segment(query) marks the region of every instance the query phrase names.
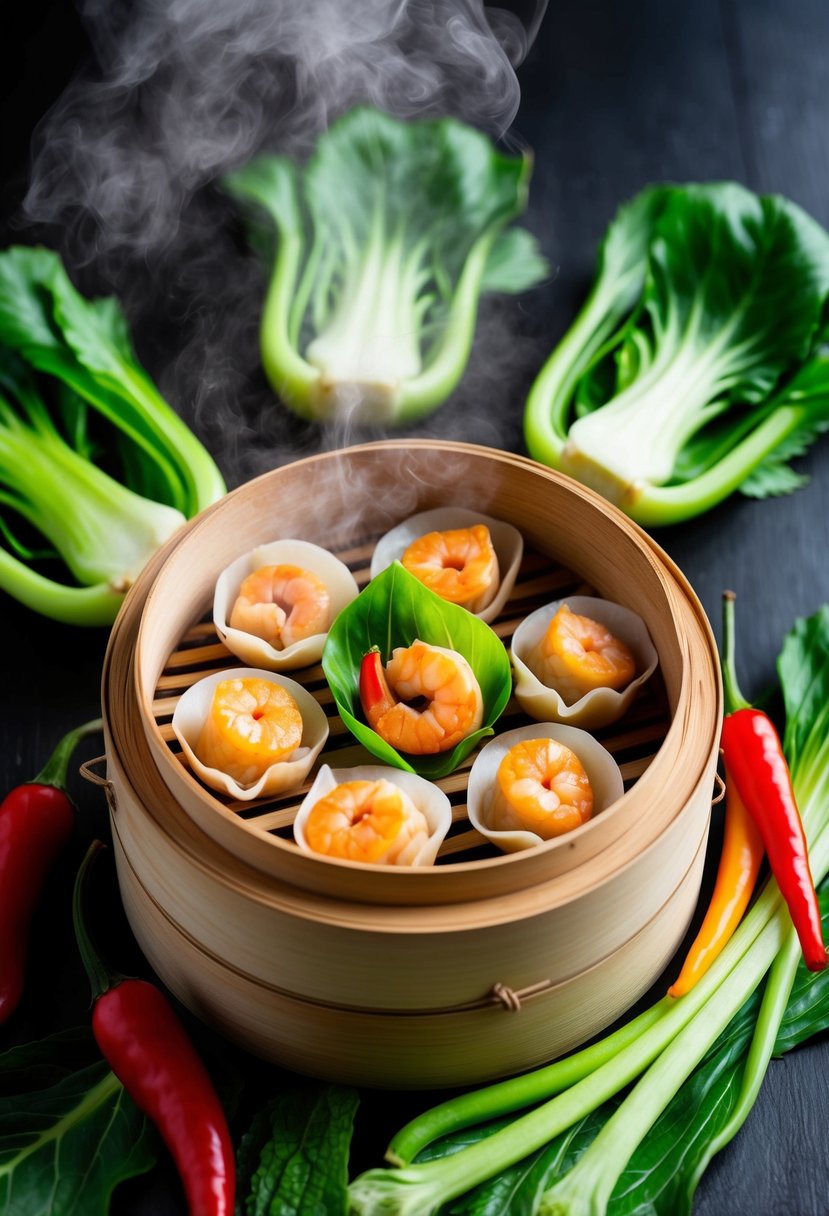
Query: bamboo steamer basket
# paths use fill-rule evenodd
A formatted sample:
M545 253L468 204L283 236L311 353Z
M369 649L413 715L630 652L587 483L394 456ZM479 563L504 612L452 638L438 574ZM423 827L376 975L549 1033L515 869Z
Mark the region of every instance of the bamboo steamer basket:
M130 924L152 965L184 1003L235 1040L268 1059L322 1077L366 1085L415 1087L467 1084L535 1066L589 1038L629 1008L665 967L687 928L698 895L714 785L722 705L716 649L704 614L683 577L645 534L593 492L529 460L477 447L424 441L370 444L290 464L245 485L202 514L167 545L137 580L112 631L103 677L108 792L119 881ZM217 574L241 553L284 535L311 540L341 555L364 583L373 538L413 513L444 504L474 507L520 528L528 551L515 591L494 628L504 639L536 603L591 589L634 610L645 620L659 655L658 676L627 718L598 735L622 764L625 797L573 833L521 854L497 855L465 821L466 766L440 783L452 797L455 824L435 867L406 870L340 863L298 852L288 828L306 786L289 798L241 807L203 788L175 751L169 720L181 690L208 672L236 664L206 622ZM298 674L326 708L334 729L321 760L343 768L366 760L365 753L342 728L318 666ZM516 725L520 711L512 702L496 730Z

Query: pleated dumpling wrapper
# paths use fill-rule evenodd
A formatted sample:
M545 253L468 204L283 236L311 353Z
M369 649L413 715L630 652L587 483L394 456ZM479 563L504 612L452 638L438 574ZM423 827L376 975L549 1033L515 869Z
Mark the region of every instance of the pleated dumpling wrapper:
M523 556L523 539L519 531L510 524L462 507L443 507L420 513L405 520L381 538L376 547L371 561L371 578L375 577L397 560L430 589L442 597L465 608L485 622L493 621L503 609L513 588Z
M552 721L594 730L614 722L624 714L640 688L656 669L658 656L645 624L637 614L619 604L596 597L573 596L544 606L529 615L514 632L510 654L515 674L515 697L524 712L538 721ZM590 649L596 640L605 638L609 633L632 658L632 670L621 687L589 686L602 676L589 671ZM569 623L564 612L558 619L573 627L566 630L571 653L563 653L558 662L545 659L542 644L555 617L565 608L576 618L585 618L599 628L583 632L576 619ZM625 668L625 660L616 656L609 665L617 674ZM584 690L579 696L577 682L586 667Z
M591 735L580 729L551 723L538 723L501 734L482 747L470 771L467 794L469 819L473 827L504 852L518 852L578 829L618 800L624 792L621 771L610 753Z
M244 661L272 671L296 669L319 661L331 623L337 614L358 595L358 587L349 569L329 551L307 541L286 539L262 545L238 558L222 572L217 581L214 596L213 620L218 635L230 651Z
M328 738L328 718L312 695L291 679L263 669L240 668L215 673L195 683L181 696L172 719L173 730L194 773L209 787L242 802L289 792L301 786Z
M294 833L298 846L308 853L340 861L402 866L431 866L451 824L452 814L448 798L436 785L415 774L384 766L371 765L345 769L332 769L324 764L296 814Z

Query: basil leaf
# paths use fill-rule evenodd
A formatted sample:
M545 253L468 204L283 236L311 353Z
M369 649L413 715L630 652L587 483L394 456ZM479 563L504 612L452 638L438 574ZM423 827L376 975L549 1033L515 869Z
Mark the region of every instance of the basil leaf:
M118 1182L151 1169L156 1157L156 1134L102 1059L90 1031L74 1029L25 1046L13 1048L0 1056L0 1210L7 1216L106 1216L111 1195Z
M354 1117L358 1104L358 1095L353 1089L328 1084L324 1087L308 1086L282 1094L267 1105L255 1119L241 1142L237 1156L237 1216L335 1216L346 1211L346 1196L348 1157Z
M506 707L511 691L511 669L506 649L491 629L471 613L440 598L396 562L371 581L361 594L337 616L330 630L321 663L342 719L360 743L381 761L434 780L453 772L483 738L493 734L493 724ZM480 686L483 702L483 725L448 752L425 756L403 755L387 743L361 719L359 675L362 658L374 646L379 647L383 661L387 662L395 648L409 646L415 640L457 651L467 659Z

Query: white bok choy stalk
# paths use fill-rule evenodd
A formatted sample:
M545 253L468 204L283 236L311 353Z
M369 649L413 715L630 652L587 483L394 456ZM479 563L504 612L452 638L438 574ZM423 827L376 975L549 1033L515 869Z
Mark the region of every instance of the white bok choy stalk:
M245 206L258 244L263 244L262 219L269 221L269 236L275 236L274 264L261 325L260 343L263 366L276 392L299 415L323 421L345 416L356 422L405 423L431 411L446 399L464 372L474 337L479 297L484 291L519 292L544 279L548 270L529 232L505 227L525 206L530 167L529 156L504 156L484 135L453 119L405 122L365 106L348 112L320 136L308 163L302 167L281 156L265 155L224 178L225 189Z

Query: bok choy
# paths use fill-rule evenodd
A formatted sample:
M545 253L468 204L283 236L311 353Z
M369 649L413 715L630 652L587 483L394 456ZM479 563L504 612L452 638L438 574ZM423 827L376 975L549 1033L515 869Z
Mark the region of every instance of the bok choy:
M241 203L251 206L255 226L265 217L276 237L274 264L261 327L261 361L274 388L292 409L309 419L328 420L345 414L357 422L406 423L441 405L460 379L472 347L479 297L485 291L520 292L546 276L547 268L528 232L506 227L524 208L530 171L529 157L502 155L484 135L452 119L406 123L366 107L345 114L318 138L315 151L304 168L281 156L263 156L225 178L225 188Z
M0 253L0 529L0 587L36 611L68 623L93 625L111 623L129 586L150 555L187 519L225 493L221 474L207 451L161 396L134 354L123 315L115 299L86 300L75 290L58 256L47 249L16 247ZM39 565L42 559L60 561L65 569L55 571Z
M588 483L645 526L674 523L705 511L737 489L757 497L791 492L804 481L787 463L829 426L829 357L824 353L829 287L829 235L797 206L780 197L759 197L735 183L650 188L619 212L602 243L597 277L587 302L533 384L526 408L525 435L530 455Z

